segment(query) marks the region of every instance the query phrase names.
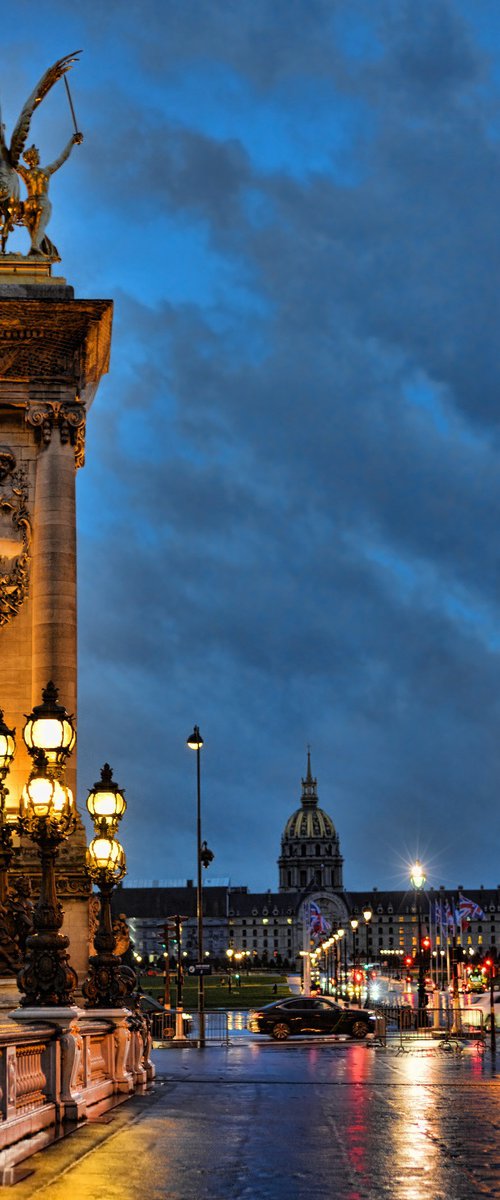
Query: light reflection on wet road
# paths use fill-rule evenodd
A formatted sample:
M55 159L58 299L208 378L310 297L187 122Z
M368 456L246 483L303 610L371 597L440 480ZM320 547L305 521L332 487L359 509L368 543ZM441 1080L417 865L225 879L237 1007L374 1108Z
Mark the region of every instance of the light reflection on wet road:
M87 1130L68 1139L75 1162L65 1161L64 1174L57 1167L58 1146L40 1155L36 1175L15 1187L15 1200L37 1194L50 1200L158 1200L318 1200L473 1200L480 1196L500 1197L499 1079L488 1051L483 1057L472 1050L453 1056L425 1052L397 1055L394 1051L354 1044L245 1042L227 1048L209 1047L203 1051L175 1048L154 1052L161 1082L155 1095L124 1104L95 1147ZM78 1161L78 1138L86 1137L83 1157Z

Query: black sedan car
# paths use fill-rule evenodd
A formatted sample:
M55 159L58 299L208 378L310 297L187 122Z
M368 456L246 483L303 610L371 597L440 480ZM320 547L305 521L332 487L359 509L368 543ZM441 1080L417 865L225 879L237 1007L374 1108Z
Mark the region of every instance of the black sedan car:
M285 1040L292 1034L332 1034L347 1035L355 1039L361 1040L371 1033L375 1033L375 1016L366 1010L351 1008L343 1008L327 997L310 997L296 996L277 1000L250 1014L247 1027L253 1032L268 1034L277 1040Z

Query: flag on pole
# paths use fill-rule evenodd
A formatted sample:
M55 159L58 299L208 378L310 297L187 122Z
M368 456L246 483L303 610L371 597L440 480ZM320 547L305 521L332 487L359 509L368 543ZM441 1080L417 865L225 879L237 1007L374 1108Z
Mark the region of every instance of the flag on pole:
M481 920L485 919L485 914L481 907L474 901L465 897L461 894L459 894L459 915L462 922L473 920Z
M331 927L329 923L321 912L318 904L314 901L310 901L310 932L311 938L318 941L322 939L323 934L329 931Z

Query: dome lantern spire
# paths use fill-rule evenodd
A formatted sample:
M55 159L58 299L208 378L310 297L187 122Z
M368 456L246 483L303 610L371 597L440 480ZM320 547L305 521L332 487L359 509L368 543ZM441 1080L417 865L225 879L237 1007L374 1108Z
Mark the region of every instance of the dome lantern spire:
M317 780L312 776L311 765L311 757L310 748L308 745L307 754L307 767L306 778L302 780L302 791L301 802L303 806L312 807L316 806L318 802L317 789Z

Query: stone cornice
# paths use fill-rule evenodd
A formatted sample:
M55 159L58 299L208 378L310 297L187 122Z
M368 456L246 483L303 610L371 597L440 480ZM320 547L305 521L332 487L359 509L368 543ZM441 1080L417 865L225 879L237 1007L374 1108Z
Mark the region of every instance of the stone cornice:
M90 406L101 376L109 369L109 361L113 304L108 300L98 300L9 298L1 297L0 302L0 374L4 383L0 403L9 402L7 384L17 385L25 383L43 385L44 380L52 386L56 383L72 387L80 400ZM12 403L18 403L21 390L14 385Z

